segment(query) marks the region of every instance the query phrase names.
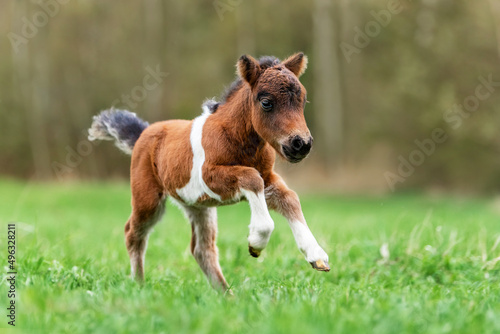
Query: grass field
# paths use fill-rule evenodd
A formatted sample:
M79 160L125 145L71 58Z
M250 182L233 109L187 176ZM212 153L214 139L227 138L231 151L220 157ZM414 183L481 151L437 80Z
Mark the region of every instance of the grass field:
M123 226L128 217L130 196L127 184L25 184L9 181L0 181L1 257L7 272L6 247L7 222L17 222L17 263L18 267L16 328L37 333L448 333L500 333L500 214L491 199L428 198L417 195L403 195L377 198L301 196L305 215L313 232L329 254L332 271L328 273L315 272L299 253L287 224L280 216L274 215L276 227L268 247L259 260L248 256L246 239L250 213L246 203L219 209L219 244L221 265L235 295L227 298L212 291L189 251L190 228L177 208L169 204L166 216L151 235L146 261L146 283L142 288L130 280L128 259L123 240ZM5 310L8 304L7 285L3 274L0 307ZM5 314L0 327L7 327Z

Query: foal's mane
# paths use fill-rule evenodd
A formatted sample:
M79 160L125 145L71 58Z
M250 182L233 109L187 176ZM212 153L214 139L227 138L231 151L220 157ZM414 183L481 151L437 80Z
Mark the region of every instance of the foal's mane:
M225 90L218 102L214 99L208 99L203 103L202 107L207 108L211 113L215 113L219 106L224 104L240 89L243 84L242 79L238 76ZM258 60L260 66L263 70L267 68L275 66L281 62L277 57L271 56L263 56Z

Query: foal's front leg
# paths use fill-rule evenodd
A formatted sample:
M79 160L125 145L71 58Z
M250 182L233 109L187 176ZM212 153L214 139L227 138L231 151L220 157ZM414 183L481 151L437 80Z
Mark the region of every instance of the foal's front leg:
M296 193L288 188L285 183L278 174L272 173L267 181L265 191L267 203L270 208L277 211L287 219L299 249L304 255L307 261L311 264L313 268L319 271L329 271L328 256L324 250L319 245L309 228L302 212L300 202Z
M270 215L265 198L264 191L264 181L257 170L253 168L240 166L212 166L206 168L203 173L205 182L210 189L221 196L223 201L237 200L242 194L248 200L251 210L251 217L248 240L250 254L254 257L258 257L263 249L267 246L272 232L274 228L274 223Z

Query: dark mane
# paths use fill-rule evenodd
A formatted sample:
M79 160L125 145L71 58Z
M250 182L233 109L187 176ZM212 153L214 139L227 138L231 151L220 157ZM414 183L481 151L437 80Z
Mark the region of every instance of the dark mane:
M264 69L277 65L281 62L280 59L277 58L273 56L261 56L263 57L259 58L259 64L263 70Z
M225 89L225 91L221 97L220 99L220 103L222 104L226 102L235 92L239 90L243 83L242 79L238 77L231 83L229 87Z
M220 99L219 105L225 103L230 97L235 94L234 93L240 89L243 82L241 78L237 77L224 92ZM277 65L281 62L277 57L271 56L262 56L259 60L259 64L263 70L264 69Z

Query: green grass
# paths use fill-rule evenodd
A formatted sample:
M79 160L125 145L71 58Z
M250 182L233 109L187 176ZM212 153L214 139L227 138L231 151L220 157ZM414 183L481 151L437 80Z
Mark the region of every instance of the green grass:
M128 259L123 240L123 226L130 212L128 184L24 184L3 180L0 184L0 216L3 221L0 241L1 257L6 272L6 222L17 221L17 259L18 270L17 327L38 333L347 333L499 333L500 327L500 216L491 199L428 198L417 195L403 195L379 198L302 196L303 209L311 229L330 256L331 273L315 272L299 253L287 224L281 217L274 215L276 226L269 245L258 260L248 256L246 237L250 214L246 203L219 209L219 245L221 266L236 296L226 297L212 291L189 251L190 228L177 208L169 203L166 216L151 235L146 261L146 283L142 288L130 280ZM7 305L5 274L3 277L0 305L4 310ZM383 259L380 250L386 243L391 255ZM4 315L0 326L7 327Z

